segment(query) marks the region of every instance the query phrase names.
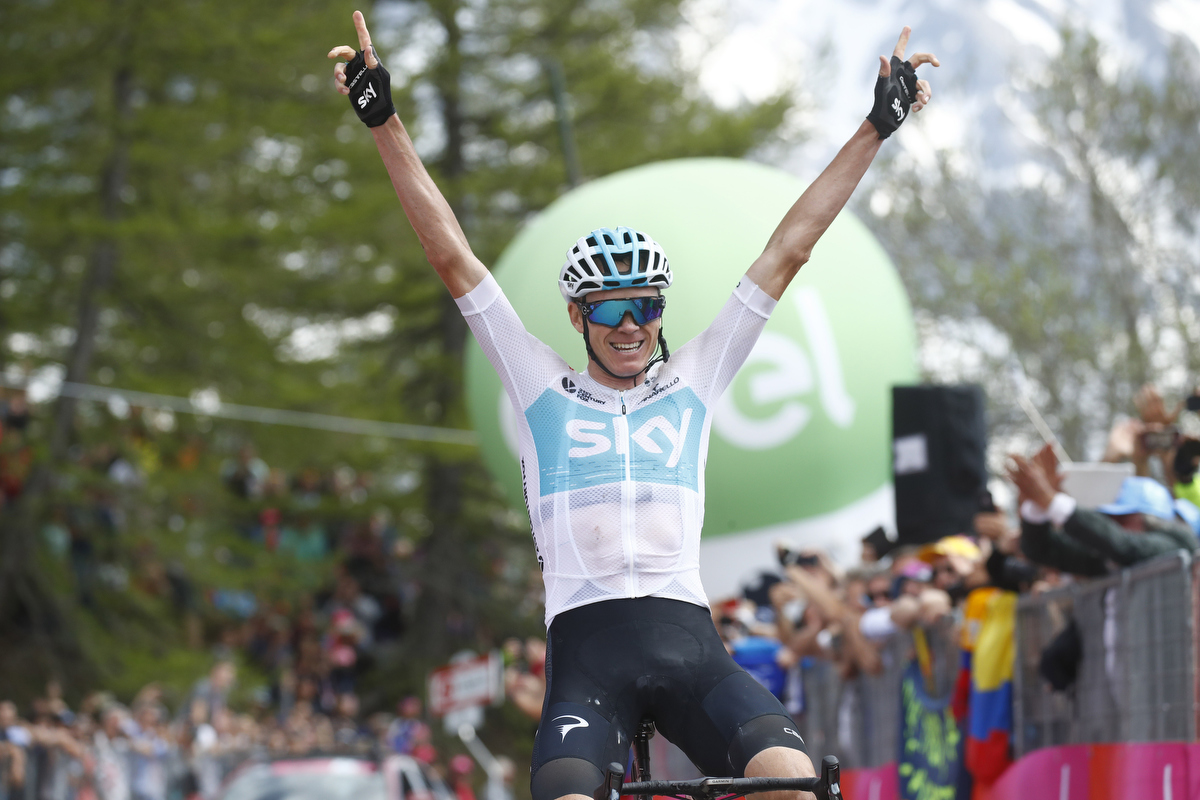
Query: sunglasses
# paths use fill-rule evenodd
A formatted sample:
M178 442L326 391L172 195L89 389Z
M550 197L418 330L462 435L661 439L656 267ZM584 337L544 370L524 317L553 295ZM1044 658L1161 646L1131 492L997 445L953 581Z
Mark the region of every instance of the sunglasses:
M628 312L637 325L643 325L661 317L665 308L665 298L660 296L603 300L589 303L580 301L578 305L589 322L609 327L617 327Z

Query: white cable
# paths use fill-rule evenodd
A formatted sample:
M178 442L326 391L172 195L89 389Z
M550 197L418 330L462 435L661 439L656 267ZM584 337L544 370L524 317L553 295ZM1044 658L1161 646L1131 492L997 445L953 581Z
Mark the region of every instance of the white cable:
M132 406L170 409L175 412L269 424L282 425L361 435L472 446L479 444L475 431L468 430L387 422L314 413L234 404L218 400L207 402L180 397L71 382L62 382L53 394L79 399L107 402L115 398L120 398ZM19 381L0 375L0 386L24 389L28 381Z
M1074 463L1029 397L1029 382L1019 361L1014 354L1015 370L1018 385L1017 398L1019 404L1026 415L1044 441L1051 446L1060 464L1069 464Z

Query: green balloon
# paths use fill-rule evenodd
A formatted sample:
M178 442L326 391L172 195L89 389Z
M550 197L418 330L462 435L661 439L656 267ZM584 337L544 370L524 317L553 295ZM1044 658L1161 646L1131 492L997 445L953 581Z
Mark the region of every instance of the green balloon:
M756 347L716 408L706 471L705 541L739 532L786 529L788 524L836 512L890 488L890 388L916 380L915 334L909 300L887 255L862 222L844 210L820 240L811 258L784 295ZM556 281L567 250L581 236L598 227L632 226L649 234L665 248L674 276L664 320L664 334L673 350L691 339L712 321L740 278L762 251L773 230L806 186L782 171L746 161L727 159L684 159L642 166L596 180L563 196L525 227L503 253L493 272L529 331L582 371L588 363L581 336L572 327ZM524 504L511 407L495 372L473 340L465 359L468 402L486 461L514 504ZM858 538L865 529L838 534Z

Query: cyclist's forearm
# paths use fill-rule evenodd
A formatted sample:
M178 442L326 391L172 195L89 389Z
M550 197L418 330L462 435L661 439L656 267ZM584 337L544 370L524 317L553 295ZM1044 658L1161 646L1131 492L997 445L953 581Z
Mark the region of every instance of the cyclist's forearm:
M407 217L420 241L428 259L454 297L461 297L480 283L488 271L474 255L450 206L426 170L398 116L393 115L385 124L371 129L379 152Z
M864 122L820 175L804 192L789 210L772 235L763 253L749 271L749 277L767 294L778 300L799 270L808 260L817 242L843 208L871 164L883 141L869 122Z

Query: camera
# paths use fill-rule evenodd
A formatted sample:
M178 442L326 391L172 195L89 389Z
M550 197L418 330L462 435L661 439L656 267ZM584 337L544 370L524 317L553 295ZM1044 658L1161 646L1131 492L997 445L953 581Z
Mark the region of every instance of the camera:
M795 566L804 567L814 567L819 565L820 561L817 555L793 551L785 548L781 548L777 551L779 562L781 567Z

